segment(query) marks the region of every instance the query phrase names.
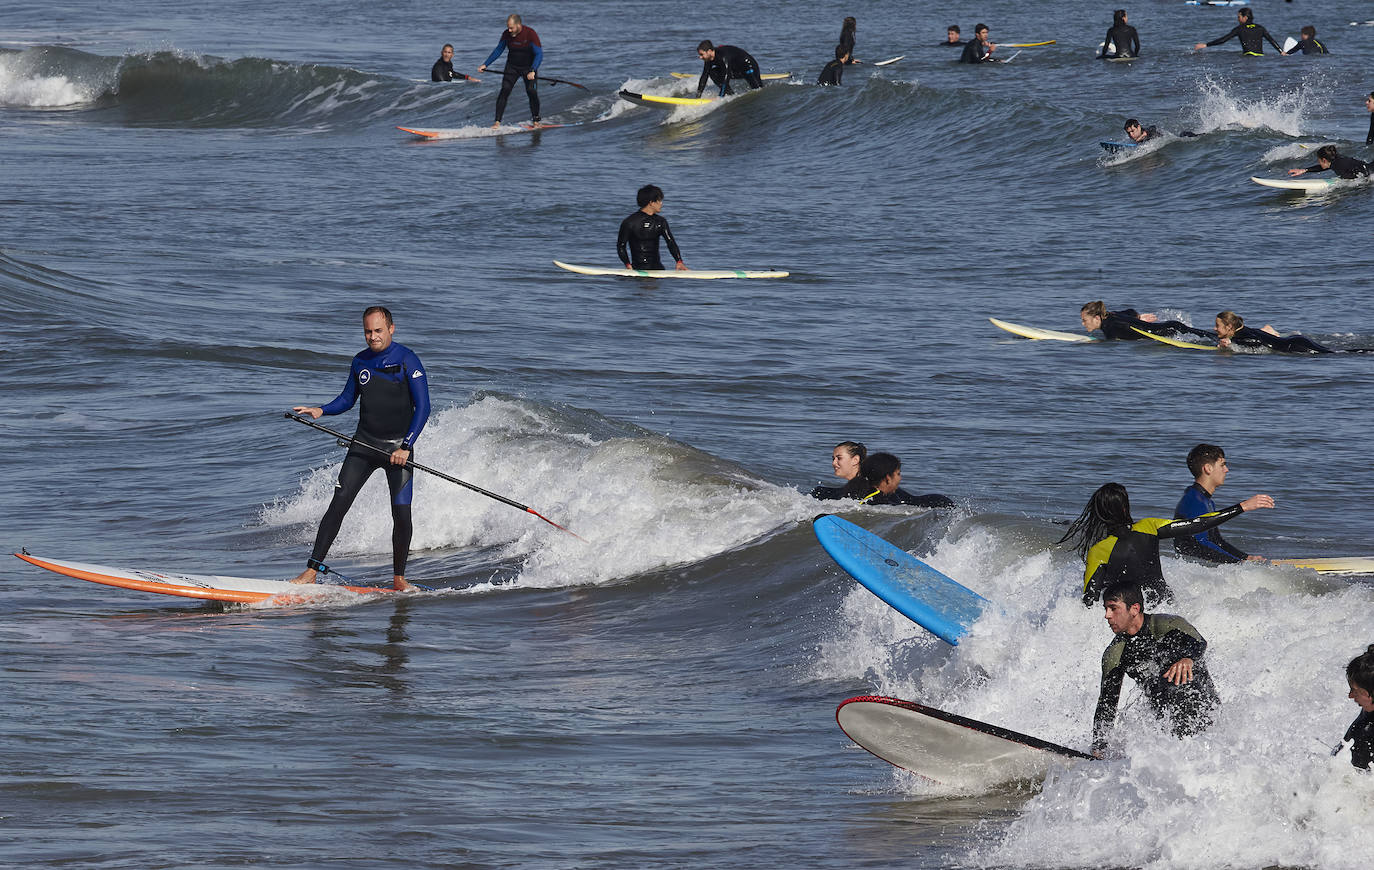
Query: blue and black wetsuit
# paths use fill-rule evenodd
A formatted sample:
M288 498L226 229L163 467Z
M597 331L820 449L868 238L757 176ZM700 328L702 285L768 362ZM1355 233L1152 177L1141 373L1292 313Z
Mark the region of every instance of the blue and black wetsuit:
M1094 606L1107 586L1117 581L1127 581L1139 586L1148 599L1157 602L1172 601L1173 593L1163 578L1159 549L1159 539L1197 534L1239 516L1244 511L1239 503L1226 509L1189 520L1173 520L1162 518L1146 518L1118 530L1089 548L1086 559L1082 600L1085 606Z
M393 574L404 575L412 533L412 469L391 464L389 454L401 447L412 449L429 416L430 404L426 377L418 357L403 345L393 342L383 351L364 350L353 358L347 384L338 396L322 408L325 416L345 413L361 400L355 439L381 449L382 453L353 444L346 454L334 494L318 530L309 567L317 567L325 559L356 496L375 469L385 469L390 492L393 527Z
M682 256L667 221L660 215L650 215L641 210L637 210L622 221L617 240L617 253L621 262L629 264L635 269L652 270L661 270L665 268L660 258L659 239L661 238L667 243L670 253L676 262L682 262Z
M533 121L538 124L540 120L540 102L537 90L537 76L533 79L526 78L527 74L538 69L542 61L542 47L537 33L529 26L522 26L518 35L512 35L508 29L503 32L498 44L483 64L486 68L497 60L504 50L510 49L496 105L495 119L498 123L502 120L509 96L517 80L523 80L530 106Z
M1244 561L1248 558L1248 554L1223 539L1217 526L1192 536L1176 536L1173 541L1176 554L1212 562L1229 564ZM1189 520L1216 512L1216 507L1210 494L1198 484L1194 483L1188 487L1175 509L1175 519Z
M1144 321L1135 309L1123 309L1118 311L1109 311L1103 319L1100 326L1105 338L1113 340L1144 340L1143 336L1134 331L1131 327L1159 335L1185 334L1216 339L1215 333L1192 327L1179 321Z
M730 79L744 78L752 90L764 87L759 70L759 65L749 53L737 47L729 45L719 45L714 47L714 59L703 61L703 70L699 80L696 94L699 99L703 94L708 80L719 86L719 96L733 94L730 84Z
M1235 37L1239 38L1243 54L1251 56L1261 56L1263 52L1263 43L1266 39L1275 49L1282 53L1282 48L1263 26L1251 22L1247 24L1239 24L1224 36L1206 43L1207 46L1217 46Z

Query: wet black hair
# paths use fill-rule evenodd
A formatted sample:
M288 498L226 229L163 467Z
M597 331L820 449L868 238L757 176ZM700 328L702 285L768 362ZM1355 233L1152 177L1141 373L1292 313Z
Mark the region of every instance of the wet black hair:
M853 33L856 29L857 23L855 17L850 16L844 19L842 25L842 35L845 33Z
M1305 25L1300 28L1300 34L1305 38L1314 38L1316 35L1316 31L1314 25Z
M1119 25L1125 22L1127 14L1125 9L1118 9L1113 12L1114 25Z
M947 27L947 32L951 31L957 34L961 34L960 27L956 24L952 24Z
M1200 443L1190 450L1186 458L1187 467L1194 478L1201 477L1203 466L1213 464L1225 457L1223 449L1215 445L1204 443Z
M708 39L704 39L698 44L697 49L698 52L707 51L714 49L712 41Z
M860 442L850 440L837 443L833 449L844 448L850 456L857 456L861 462L867 458L868 452L866 446Z
M367 307L363 313L364 322L371 314L379 313L383 315L386 322L389 326L394 324L392 313L386 307L378 305Z
M640 208L643 208L653 202L660 201L664 198L663 190L655 185L650 184L642 187L637 191L637 201Z
M1244 19L1248 23L1253 23L1254 15L1253 10L1249 7L1244 7L1237 11L1238 16Z
M1346 675L1349 682L1368 692L1374 694L1374 643L1367 647L1366 651L1350 661L1346 668Z
M1144 607L1143 595L1139 585L1128 580L1117 580L1108 585L1104 590L1101 599L1104 605L1112 601L1118 601L1128 608L1133 605L1141 607L1142 611Z
M846 48L841 44L837 44L835 48L835 59L840 60L844 58L848 52Z
M1316 153L1316 158L1320 160L1324 159L1332 163L1339 155L1338 149L1333 145L1323 145Z
M989 29L987 25L983 23L979 23L975 25L974 31L975 35L980 31L984 31Z
M860 475L875 486L890 475L901 468L900 459L893 454L886 452L878 452L870 455L861 462Z
M1134 126L1141 126L1139 119L1131 118L1126 120L1123 126L1123 130L1128 130Z
M1128 494L1124 486L1118 483L1112 482L1103 485L1096 490L1083 510L1070 526L1064 537L1060 539L1059 544L1070 543L1085 562L1088 550L1099 541L1132 525Z

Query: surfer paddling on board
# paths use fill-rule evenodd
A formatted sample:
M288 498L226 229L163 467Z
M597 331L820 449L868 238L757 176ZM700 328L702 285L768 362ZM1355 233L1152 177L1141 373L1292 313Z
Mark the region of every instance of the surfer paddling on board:
M1295 46L1290 50L1282 53L1287 56L1299 53L1304 54L1329 54L1324 44L1316 39L1316 31L1314 26L1308 24L1300 29L1300 38Z
M986 24L978 23L975 27L974 37L965 44L958 62L972 64L995 61L992 55L997 46L989 40L989 29Z
M700 41L697 47L697 54L704 64L695 95L700 98L704 92L708 80L719 86L719 96L734 94L729 82L733 78L746 80L751 90L763 88L758 63L746 50L730 45L715 46L709 39Z
M668 223L660 214L663 203L664 192L656 185L646 185L637 191L637 201L640 208L621 222L617 242L617 254L627 269L652 270L665 270L660 256L659 238L664 239L675 262L677 271L688 271Z
M1137 30L1127 23L1128 19L1126 10L1118 9L1113 12L1113 24L1105 36L1099 59L1124 58L1138 57L1140 53L1140 44Z
M1186 464L1195 481L1186 489L1175 510L1175 519L1189 520L1215 513L1217 509L1212 498L1217 488L1223 484L1230 469L1223 450L1219 446L1203 443L1195 446L1187 455ZM1218 526L1192 536L1175 536L1174 549L1178 555L1215 563L1227 564L1245 561L1266 561L1262 556L1248 554L1226 541L1221 535Z
M845 441L836 445L832 451L832 468L836 477L846 481L846 485L837 487L817 486L810 493L811 497L820 500L833 500L845 498L846 486L859 475L862 462L867 456L867 448L862 443L854 441Z
M1105 618L1115 637L1103 653L1099 697L1094 714L1092 754L1100 758L1105 753L1117 711L1122 686L1126 675L1136 681L1156 717L1167 722L1173 735L1180 738L1205 731L1212 723L1219 698L1202 658L1208 643L1190 623L1176 615L1146 613L1140 588L1129 582L1117 582L1103 591Z
M1209 42L1195 44L1194 50L1202 50L1207 47L1220 45L1234 37L1239 39L1243 54L1247 56L1263 56L1263 43L1266 39L1276 50L1282 53L1282 48L1263 26L1253 23L1254 13L1248 6L1237 11L1238 25L1226 34Z
M1085 330L1090 333L1100 329L1107 340L1140 340L1144 338L1133 330L1138 329L1160 335L1182 333L1211 338L1215 337L1212 333L1194 328L1179 321L1159 321L1158 316L1150 313L1142 314L1131 308L1108 312L1102 300L1085 303L1080 310L1080 320Z
M1331 170L1339 177L1346 180L1370 176L1370 165L1358 159L1341 155L1335 145L1324 145L1316 153L1317 165L1305 168L1288 170L1288 176L1298 176Z
M1141 588L1152 597L1154 603L1172 601L1173 593L1163 578L1159 549L1159 539L1200 533L1236 517L1245 511L1274 507L1274 500L1266 494L1257 494L1233 506L1189 520L1150 518L1132 521L1128 495L1124 486L1114 482L1105 484L1096 490L1082 512L1058 543L1070 543L1085 562L1082 602L1086 607L1093 607L1106 587L1117 582L1128 582Z
M1346 731L1342 739L1342 744L1346 741L1354 741L1351 747L1351 764L1357 768L1368 769L1374 752L1374 645L1370 645L1366 651L1348 663L1346 672L1349 688L1348 697L1360 707L1361 712ZM1340 744L1335 751L1339 752Z
M1259 329L1245 326L1242 317L1229 309L1218 314L1216 318L1218 345L1223 348L1241 347L1256 348L1266 348L1283 353L1329 353L1333 351L1299 334L1287 337L1280 336L1276 329L1268 324Z
M901 462L895 455L885 452L877 452L866 457L861 463L859 474L845 486L842 498L852 498L869 505L904 505L928 508L951 508L955 506L953 500L944 495L932 494L916 496L900 488L901 476Z
M523 78L534 126L540 126L540 102L537 90L537 71L542 61L542 47L538 36L534 29L523 25L521 16L511 13L506 22L507 28L502 34L496 47L478 70L485 71L508 48L507 62L502 74L502 84L497 100L493 128L500 127L509 96L517 80Z
M436 82L444 82L462 79L471 82L480 82L480 80L462 73L458 73L454 70L452 62L454 51L453 44L446 44L442 47L440 57L433 66L431 72L431 81Z
M417 355L393 339L395 328L391 312L383 306L370 306L363 314L364 337L368 348L354 356L345 388L335 399L322 407L296 406L293 411L315 418L344 413L362 400L354 439L387 452L382 453L354 443L346 454L330 504L321 522L306 570L291 582L306 584L315 582L350 506L372 473L379 468L385 469L391 500L394 587L400 591L415 588L404 579L412 532L411 508L413 472L409 464L414 446L429 416L430 402L426 377Z
M1160 136L1161 132L1156 125L1142 126L1141 122L1133 117L1125 121L1123 128L1133 143L1140 144ZM1189 131L1184 131L1176 134L1181 137L1196 137L1196 133Z
M960 28L957 24L947 26L947 39L937 44L942 47L962 47L964 43L961 38L961 32Z

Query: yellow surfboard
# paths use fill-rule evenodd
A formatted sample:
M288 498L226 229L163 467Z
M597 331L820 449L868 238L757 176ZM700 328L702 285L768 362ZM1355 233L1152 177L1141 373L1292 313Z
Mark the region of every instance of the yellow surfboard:
M1131 329L1140 335L1171 346L1180 348L1213 351L1217 350L1219 346L1188 342L1173 338L1159 335L1142 330L1133 326L1132 325Z

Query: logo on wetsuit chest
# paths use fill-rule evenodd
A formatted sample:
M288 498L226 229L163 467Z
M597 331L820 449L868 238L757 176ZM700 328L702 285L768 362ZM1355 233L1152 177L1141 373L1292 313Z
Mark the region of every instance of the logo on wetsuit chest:
M359 371L357 378L359 385L365 385L371 380L371 370L365 368Z

